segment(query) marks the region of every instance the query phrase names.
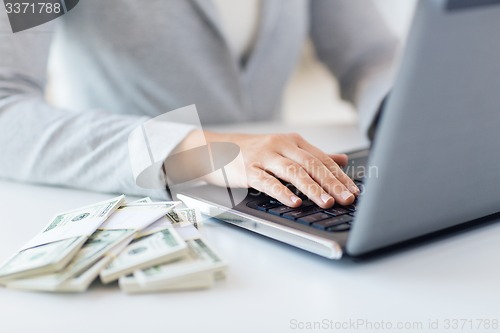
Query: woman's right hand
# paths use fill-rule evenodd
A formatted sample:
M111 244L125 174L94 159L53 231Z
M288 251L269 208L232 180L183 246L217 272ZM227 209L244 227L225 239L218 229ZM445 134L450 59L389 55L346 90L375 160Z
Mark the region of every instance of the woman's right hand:
M225 169L230 186L237 187L251 187L268 195L291 207L297 207L302 204L302 200L279 180L283 180L292 184L305 195L322 208L330 208L336 202L342 205L351 205L360 191L354 183L343 171L340 167L347 164L347 156L342 154L338 155L328 155L309 143L298 134L270 134L264 135L232 134L194 131L185 139L180 148L192 146L193 142L199 141L203 134L207 142L232 142L240 147L242 158L238 162L229 164ZM226 187L226 181L220 177L212 175L206 179L211 183Z

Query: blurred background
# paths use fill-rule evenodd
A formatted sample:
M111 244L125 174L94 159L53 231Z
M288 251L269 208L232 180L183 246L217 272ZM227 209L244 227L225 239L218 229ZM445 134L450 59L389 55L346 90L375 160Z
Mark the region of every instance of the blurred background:
M356 124L357 116L350 104L345 103L339 99L336 80L323 65L319 63L310 44L306 42L300 62L288 85L284 98L283 109L284 119L287 123L296 124L326 123L337 124ZM409 27L415 6L417 0L374 0L380 12L386 20L387 24L400 39L404 43Z

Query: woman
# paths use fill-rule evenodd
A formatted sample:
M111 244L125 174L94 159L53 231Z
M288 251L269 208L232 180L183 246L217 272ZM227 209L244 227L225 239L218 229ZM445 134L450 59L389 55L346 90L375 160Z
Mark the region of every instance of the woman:
M345 0L159 0L155 1L123 0L86 0L57 20L53 30L44 25L15 35L9 30L6 12L0 12L0 144L2 151L0 177L22 181L75 187L99 191L166 197L165 191L155 193L139 188L135 183L129 163L127 140L130 133L146 120L185 105L196 104L202 124L268 120L278 117L283 89L296 63L304 40L310 36L318 56L339 80L343 98L357 105L365 127L387 91L382 84L390 66L397 43L385 27L372 2ZM234 172L248 175L242 185L254 187L293 207L300 206L301 200L278 182L277 177L290 181L321 207L352 203L359 191L349 178L340 170L339 165L347 162L344 155L328 156L297 135L252 135L205 133L207 140L232 142L240 146L245 165ZM190 127L166 122L158 140L164 143L165 158L174 150L189 147L200 133ZM46 77L50 49L50 81ZM49 103L44 95L48 90L51 97Z

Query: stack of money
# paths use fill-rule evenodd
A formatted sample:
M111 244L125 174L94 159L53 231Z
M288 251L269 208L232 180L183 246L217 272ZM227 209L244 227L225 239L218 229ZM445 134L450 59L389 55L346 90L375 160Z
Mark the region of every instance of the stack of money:
M52 292L84 292L98 276L104 285L118 280L120 288L127 293L145 293L207 288L213 286L215 280L224 277L227 265L206 242L200 231L202 224L201 216L197 210L189 208L180 208L180 202L153 202L149 197L127 204L124 195L116 198L56 215L43 231L24 246L13 256L0 266L0 285L13 289Z
M197 289L208 288L213 286L215 280L224 277L227 266L226 262L209 246L200 233L191 223L187 225L174 225L174 229L182 238L187 248L184 256L171 262L134 270L132 274L128 274L120 277L119 282L120 288L127 293L140 293L166 291L188 289Z

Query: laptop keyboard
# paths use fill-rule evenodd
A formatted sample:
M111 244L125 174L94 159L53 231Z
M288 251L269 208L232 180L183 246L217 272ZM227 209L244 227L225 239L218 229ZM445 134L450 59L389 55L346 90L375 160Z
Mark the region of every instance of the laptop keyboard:
M256 199L248 202L247 205L250 208L273 215L278 216L297 223L324 231L329 232L344 232L350 230L352 224L356 213L356 209L359 202L359 197L351 206L343 206L335 204L332 208L324 209L318 206L295 188L289 185L288 187L300 197L303 201L302 205L297 208L291 208L268 196L263 194L259 195ZM361 188L363 184L361 180L354 180L357 186Z

